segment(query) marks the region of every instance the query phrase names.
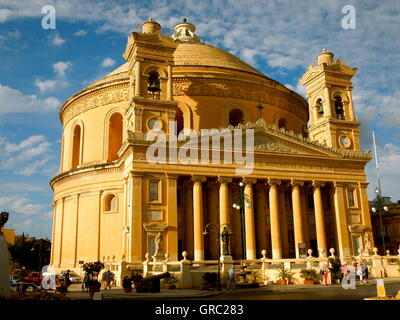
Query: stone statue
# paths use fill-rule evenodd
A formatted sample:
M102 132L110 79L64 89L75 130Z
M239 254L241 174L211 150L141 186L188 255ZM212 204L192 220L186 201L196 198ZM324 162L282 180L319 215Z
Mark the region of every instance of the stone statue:
M1 212L0 215L0 297L7 297L10 295L9 272L9 257L8 246L5 238L2 232L1 233L1 228L5 225L8 220L9 216L9 212Z
M222 255L229 255L229 237L233 235L233 232L230 231L229 232L227 227L224 227L222 234L221 232L222 248Z
M0 215L0 234L2 234L2 231L1 230L8 220L9 216L9 213L7 212L1 212Z
M371 241L370 237L368 233L365 233L364 238L364 246L365 252L369 253L371 249Z
M162 237L160 231L156 236L154 240L155 246L154 256L158 256L157 255L161 250L160 251L161 245L161 239Z

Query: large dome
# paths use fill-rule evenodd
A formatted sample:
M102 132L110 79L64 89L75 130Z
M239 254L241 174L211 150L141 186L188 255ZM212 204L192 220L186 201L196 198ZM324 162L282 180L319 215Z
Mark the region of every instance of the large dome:
M208 68L212 67L230 69L245 72L264 77L266 76L237 57L223 50L205 43L196 43L191 42L187 43L179 43L173 55L174 57L174 65L178 67L181 66L199 66ZM126 62L102 78L92 83L88 86L89 88L115 80L126 78L128 73L129 64Z

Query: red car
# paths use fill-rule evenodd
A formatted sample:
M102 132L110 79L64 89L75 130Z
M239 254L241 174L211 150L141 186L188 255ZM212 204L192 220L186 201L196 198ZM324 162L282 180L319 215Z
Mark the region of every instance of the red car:
M24 277L24 281L27 282L33 283L40 286L43 278L43 276L41 276L39 272L32 272L27 275L29 276Z

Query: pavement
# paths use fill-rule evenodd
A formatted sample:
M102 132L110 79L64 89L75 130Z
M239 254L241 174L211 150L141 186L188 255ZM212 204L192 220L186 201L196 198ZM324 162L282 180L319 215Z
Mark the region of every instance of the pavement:
M320 285L269 285L256 288L237 289L236 291L226 291L225 287L221 291L215 290L185 289L176 289L172 290L162 289L160 293L136 293L134 289L132 293L125 293L121 287L115 287L111 290L105 290L102 288L99 293L96 293L94 299L99 300L156 300L160 299L164 300L191 299L213 299L213 297L217 298L217 296L225 297L229 297L229 294L234 294L235 296L246 295L259 294L276 292L277 294L287 292L292 292L304 290L316 292L320 291L325 292L328 290L341 288L341 285L330 285L326 286ZM88 292L82 292L80 284L72 284L66 296L74 300L92 300ZM368 284L361 284L357 281L357 288L368 288L376 286L376 279L370 279ZM385 284L395 285L398 284L400 290L400 278L385 278L384 280Z

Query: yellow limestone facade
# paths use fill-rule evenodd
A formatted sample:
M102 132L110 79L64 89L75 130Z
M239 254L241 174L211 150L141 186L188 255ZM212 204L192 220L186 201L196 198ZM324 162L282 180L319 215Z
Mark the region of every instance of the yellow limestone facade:
M180 260L182 251L187 251L187 258L196 261L217 259L219 253L213 236L204 237L203 230L208 223L229 224L234 233L230 240L230 253L234 259L241 259L245 251L247 259L261 258L261 250L266 250L268 258L300 258L299 242L312 249L315 256L326 256L331 247L342 257L357 254L366 233L372 238L364 167L371 158L371 154L361 152L359 142L359 122L355 120L351 80L356 70L333 58L333 54L324 50L300 81L307 89L308 102L299 95L227 52L202 42L195 33L195 26L185 21L176 26L172 37L162 36L159 24L150 19L142 25L142 32L133 32L129 35L123 56L126 63L71 97L61 106L60 117L63 127L60 173L51 180L54 196L54 208L51 265L58 270L78 269L83 262L101 261L141 263L148 252L151 257L155 252L155 238L160 232L159 252L168 253L170 260ZM221 150L221 163L180 163L176 160L150 164L145 153L153 142L146 141L146 134L157 127L167 134L168 152L175 151L185 142L173 140L177 132L183 132L185 139L189 139L188 130L215 129L213 136L241 129L254 129L254 148L249 151L254 157L254 170L245 174L237 174L237 164L222 163L225 153ZM233 206L243 190L246 203L243 217ZM245 247L242 246L242 230L245 230ZM176 120L176 128L168 124ZM263 110L255 108L261 103ZM213 151L206 148L207 155Z

